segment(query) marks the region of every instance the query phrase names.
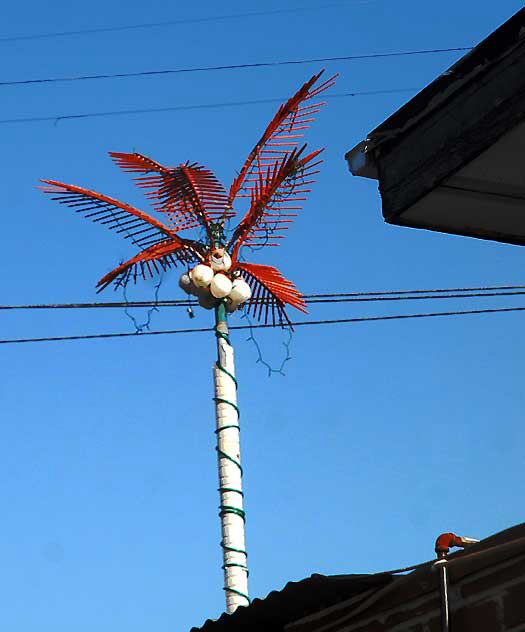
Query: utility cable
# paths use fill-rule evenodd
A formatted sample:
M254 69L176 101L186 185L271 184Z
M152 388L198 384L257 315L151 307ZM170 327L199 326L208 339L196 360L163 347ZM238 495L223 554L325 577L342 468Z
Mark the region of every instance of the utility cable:
M201 17L189 18L184 18L159 22L139 23L139 24L92 28L67 31L36 34L31 34L0 37L0 42L26 41L40 39L49 39L59 37L86 35L144 29L201 23L205 23L223 21L234 19L257 17L261 17L284 14L290 14L302 12L313 11L350 6L355 6L372 4L375 0L354 0L351 2L344 2L324 4L318 6L304 7L295 7L271 10Z
M495 292L460 294L436 295L438 294L402 296L388 296L351 298L343 296L339 298L322 298L304 299L307 304L329 303L364 302L381 301L396 301L419 300L447 299L458 298L483 297L508 296L519 295L525 295L524 291L517 291L513 292Z
M432 293L455 292L495 291L500 290L512 290L525 289L525 285L508 285L504 286L493 286L444 288L432 289L426 289L386 291L377 291L346 293L317 294L305 295L304 296L309 298L314 297L335 297L346 296L350 297L357 296L388 295L411 294Z
M224 108L246 106L274 103L282 103L285 99L281 97L246 101L222 102L206 104L198 104L157 108L147 108L94 112L71 114L31 117L8 119L0 119L0 124L11 124L41 122L53 122L56 126L60 121L86 119L90 118L127 115L150 113L162 113L166 112ZM412 92L420 88L401 88L399 89L392 89L344 93L328 95L324 98L343 98L352 97L371 96Z
M412 50L413 51L399 51L384 53L377 53L303 59L226 65L157 70L122 73L101 74L63 77L54 77L8 81L0 81L0 86L12 86L42 84L91 80L97 80L154 76L164 76L176 74L185 74L199 72L205 72L273 67L278 67L288 65L304 65L302 64L348 61L397 57L469 51L472 47L455 47L453 48Z
M525 286L497 286L493 287L437 289L378 292L335 293L327 294L306 294L302 296L308 304L322 303L326 304L343 302L379 301L402 300L421 300L480 297L488 297L525 295ZM31 304L11 305L0 305L0 310L41 309L76 309L99 308L129 308L192 307L198 304L195 300L181 299L152 301L126 301L82 303ZM496 291L498 290L517 290L515 291Z
M456 316L480 314L516 312L525 311L525 307L511 307L509 308L502 308L440 312L413 314L409 314L341 319L306 321L290 322L291 327L337 324L370 322L422 318ZM160 335L211 332L216 330L209 327L207 328L179 329L173 330L148 331L140 333L132 332L80 335L76 336L65 336L0 340L0 344L8 344L42 342L50 342L95 339L131 337L138 337ZM269 328L274 328L280 325L258 324L251 325L230 326L229 330L239 330Z
M41 79L24 79L13 81L0 81L0 86L23 86L47 83L58 83L74 81L93 81L103 79L121 79L135 77L149 77L163 75L185 74L195 72L210 72L224 70L237 70L249 68L268 68L278 66L286 66L341 61L354 61L360 59L377 59L389 57L404 57L416 55L425 55L473 50L469 45L455 48L440 48L406 51L398 51L390 53L369 53L358 55L344 55L336 57L315 57L308 59L294 59L290 60L261 62L250 64L233 64L225 66L203 66L195 68L178 68L162 70L146 70L138 72L122 72L109 74L91 75L81 75L74 77L49 77Z

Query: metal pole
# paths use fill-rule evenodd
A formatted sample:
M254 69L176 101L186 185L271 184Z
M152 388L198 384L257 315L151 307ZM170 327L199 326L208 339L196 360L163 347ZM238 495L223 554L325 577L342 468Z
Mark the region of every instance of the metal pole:
M448 583L447 558L443 555L435 564L438 568L440 588L441 612L441 632L449 632L449 606Z
M439 535L436 541L435 550L438 558L433 567L437 568L439 575L441 610L441 632L449 632L449 627L450 609L449 604L448 581L447 555L451 547L457 547L464 548L480 541L479 540L467 537L457 536L453 533L446 532Z
M247 557L245 546L245 515L243 507L242 470L240 459L240 443L239 410L237 406L237 381L235 377L234 354L229 340L225 306L222 301L215 309L218 359L214 369L217 444L219 480L221 530L222 534L221 546L223 551L224 587L226 595L226 611L231 614L237 607L249 605Z

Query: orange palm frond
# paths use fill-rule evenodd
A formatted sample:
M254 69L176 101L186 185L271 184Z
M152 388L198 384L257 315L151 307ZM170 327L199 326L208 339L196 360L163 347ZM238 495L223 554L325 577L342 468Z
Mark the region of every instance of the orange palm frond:
M94 222L102 224L129 239L138 247L144 249L141 253L106 276L98 284L102 290L116 278L117 283L130 279L133 274L136 281L137 272L144 278L146 272L152 276L152 267L155 272L159 272L156 262L164 269L175 265L179 262L186 263L204 260L204 249L202 245L191 240L183 239L155 218L129 205L99 193L76 186L49 180L42 180L47 186L39 187L61 204L67 205Z
M306 153L306 145L299 146L300 140L324 103L317 100L319 95L333 85L337 75L321 82L322 70L304 84L291 98L282 105L247 158L227 193L212 171L197 163L182 163L175 167L165 166L139 153L110 152L111 159L124 171L133 174L133 180L144 190L154 209L168 217L166 224L134 207L99 193L77 186L49 180L42 181L46 186L40 187L55 200L120 234L141 249L139 253L104 276L98 284L99 291L114 282L117 286L140 277L152 276L164 269L182 263L201 262L210 269L225 274L233 281L236 273L242 272L251 286L255 298L249 306L257 318L281 323L289 322L284 307L289 304L305 312L305 303L295 286L274 267L238 262L241 246L277 246L305 199L321 160L316 160L322 149ZM248 198L249 208L227 241L226 220L234 216L232 205L237 198ZM206 234L200 242L181 238L177 231L202 227ZM219 248L223 269L213 262Z
M304 187L313 181L308 178L317 173L316 168L322 161L312 162L323 150L317 150L303 157L306 145L299 149L295 149L272 168L268 168L266 174L260 174L258 181L251 191L251 204L245 216L234 231L228 247L233 246L232 259L236 260L241 245L258 246L266 246L277 245L274 240L283 239L282 235L276 234L281 231L286 230L296 214L288 212L300 210L301 206L296 205L305 200L304 195L310 191Z
M255 318L267 324L270 320L272 325L291 325L284 308L288 304L307 314L306 305L300 293L292 282L284 278L277 268L271 266L241 262L235 265L235 269L241 271L246 281L250 285L252 292L252 298L247 308L248 313L252 313Z
M228 198L228 203L231 207L236 197L251 197L251 192L257 184L260 174L272 169L297 147L300 139L313 120L313 116L318 112L324 103L318 102L311 104L305 104L333 85L338 75L334 75L315 88L314 85L323 74L324 70L315 75L300 88L286 103L282 105L249 155L239 173L231 185Z
M154 245L144 250L105 275L97 284L97 294L114 282L115 288L126 285L131 278L135 283L138 277L145 279L160 273L171 267L175 267L180 263L185 265L200 260L195 251L188 247L183 240L167 240Z
M146 194L155 209L168 215L176 231L202 226L209 232L210 221L216 221L220 218L233 216L231 212L224 212L227 205L227 195L222 185L211 171L196 163L186 163L176 167L166 167L138 153L130 154L110 152L111 157L117 165L127 172L143 174L133 179L139 187L150 190Z
M50 180L40 180L49 186L41 187L44 192L51 195L51 199L70 207L95 222L100 223L129 239L137 246L143 248L166 240L166 238L180 239L173 231L156 219L134 207L99 193L74 185L66 184Z

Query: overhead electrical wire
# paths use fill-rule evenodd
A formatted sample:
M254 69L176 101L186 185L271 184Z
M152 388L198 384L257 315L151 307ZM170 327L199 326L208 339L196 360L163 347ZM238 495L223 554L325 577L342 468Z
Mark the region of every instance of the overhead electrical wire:
M525 295L525 286L496 286L469 288L425 289L401 291L367 292L316 294L304 294L303 297L308 304L325 304L347 302L422 300L462 298L475 298ZM94 302L88 303L61 303L39 304L0 305L0 310L45 309L77 309L100 308L133 308L190 307L198 304L195 300L187 299L175 299L173 300Z
M456 47L452 48L411 50L413 51L399 51L384 53L376 53L340 56L277 61L200 67L156 70L121 73L102 74L65 77L52 77L35 79L0 81L0 87L68 82L92 80L97 80L154 76L164 76L176 74L185 74L199 72L208 72L229 70L250 69L269 67L275 67L287 65L298 65L339 61L349 61L397 57L456 52L471 50L472 47Z
M448 299L457 298L484 297L504 296L523 295L525 292L521 291L513 291L515 292L471 293L462 293L442 295L431 294L427 295L395 296L368 297L352 298L343 296L339 298L322 298L306 299L306 303L310 304L327 303L363 302L380 301L395 301L418 300Z
M343 293L315 294L303 295L309 298L320 297L337 297L346 296L350 297L367 296L377 296L423 294L461 292L487 292L503 290L518 290L525 289L525 285L504 285L500 286L461 287L447 288L427 289L384 291L371 291L365 292Z
M30 117L10 119L0 119L0 124L11 124L41 122L53 122L57 124L61 121L113 116L180 111L223 108L256 105L271 103L282 103L284 98L268 98L258 100L244 101L224 102L205 104L195 104L156 108L146 108L108 111L72 114ZM402 88L398 89L390 89L344 93L328 95L324 98L334 98L368 96L403 93L416 91L419 88Z
M513 312L525 311L525 307L502 308L470 310L394 315L341 319L306 321L290 322L292 327L337 324L360 323L366 322L438 317L459 316L466 315ZM138 337L160 335L170 335L188 333L214 332L215 328L199 328L136 332L126 332L99 334L93 334L73 336L65 336L34 338L10 339L0 340L0 344L12 344L82 340L130 337ZM253 325L229 326L230 330L240 330L270 328L275 328L275 325L267 324L251 324Z
M323 10L333 8L343 8L349 6L369 5L379 0L352 0L345 2L331 3L307 7L293 7L281 9L230 14L190 18L183 18L158 22L139 23L139 24L91 28L57 32L0 37L0 42L23 41L41 39L49 39L59 37L87 35L115 32L182 25L223 21L234 19L270 16L282 14L290 14L302 12Z
M330 61L341 61L395 57L471 50L470 46L441 49L429 49L409 51L398 51L387 53L378 53L333 57L316 58L245 64L176 69L146 71L133 73L122 73L99 75L91 75L72 77L32 79L0 82L0 87L86 80L109 79L158 75L167 75L175 73L184 73L278 66L285 65L314 63ZM41 122L54 122L55 125L62 121L86 119L90 118L180 111L247 106L282 102L283 98L267 98L264 99L184 105L155 108L139 108L67 114L59 114L43 116L0 119L0 125ZM327 95L330 99L368 96L372 96L413 92L419 89L414 87L373 90L349 92Z

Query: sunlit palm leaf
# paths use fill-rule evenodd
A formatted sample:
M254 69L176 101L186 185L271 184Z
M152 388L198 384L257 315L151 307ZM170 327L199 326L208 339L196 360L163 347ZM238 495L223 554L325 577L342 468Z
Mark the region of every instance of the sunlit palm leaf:
M278 325L291 324L284 308L286 303L307 314L305 303L300 293L292 282L284 278L276 267L247 263L236 263L235 269L241 271L242 275L250 286L252 291L252 298L246 309L258 320L267 324Z

